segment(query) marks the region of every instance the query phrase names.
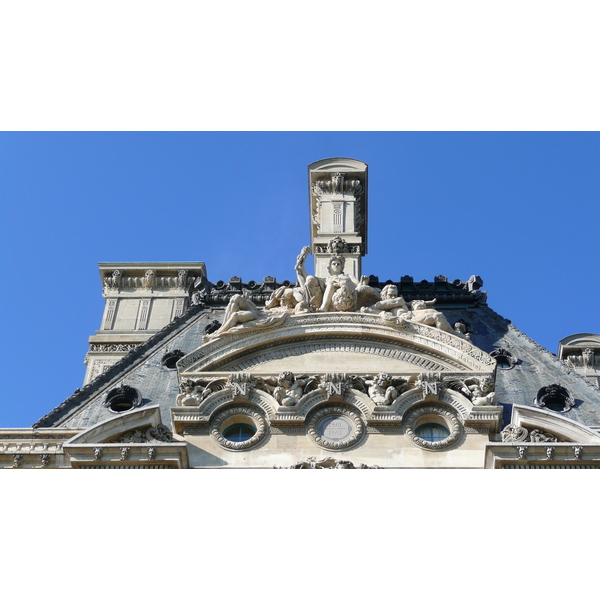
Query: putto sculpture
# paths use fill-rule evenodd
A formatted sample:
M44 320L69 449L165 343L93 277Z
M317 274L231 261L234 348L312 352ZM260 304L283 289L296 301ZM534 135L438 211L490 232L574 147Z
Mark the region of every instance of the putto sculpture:
M382 372L372 379L365 379L364 382L368 390L368 394L375 404L380 405L390 405L407 387L408 381L401 378L394 378L388 373Z

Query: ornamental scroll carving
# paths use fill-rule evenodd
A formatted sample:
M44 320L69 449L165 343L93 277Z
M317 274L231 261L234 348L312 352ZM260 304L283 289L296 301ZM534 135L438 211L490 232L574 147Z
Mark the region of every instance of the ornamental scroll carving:
M539 429L533 429L527 428L513 424L509 424L502 430L501 435L502 441L506 443L518 443L522 442L543 443L553 443L563 441L565 441L549 433Z
M123 433L110 443L154 443L158 442L163 443L170 443L174 441L172 433L168 427L162 424L156 424L158 425L142 428Z

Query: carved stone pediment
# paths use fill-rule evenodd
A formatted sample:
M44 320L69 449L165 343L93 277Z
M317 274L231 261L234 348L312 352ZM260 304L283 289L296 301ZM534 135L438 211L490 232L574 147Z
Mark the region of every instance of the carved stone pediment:
M376 315L355 313L311 313L302 315L289 315L277 326L265 329L243 330L208 341L178 361L179 378L201 373L231 371L265 372L280 371L323 371L408 372L439 371L492 373L496 363L490 356L464 339L427 325L384 321Z

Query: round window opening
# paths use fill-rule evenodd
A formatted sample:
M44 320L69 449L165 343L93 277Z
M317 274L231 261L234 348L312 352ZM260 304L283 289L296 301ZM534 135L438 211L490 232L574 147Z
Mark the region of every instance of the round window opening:
M264 413L252 406L233 406L218 412L211 420L210 430L213 437L219 445L229 450L245 450L261 443L268 433L268 425Z
M512 369L518 362L511 352L503 348L500 348L490 353L490 356L495 359L497 364L497 368L505 370Z
M459 440L463 432L462 423L457 413L449 407L436 404L418 405L407 412L404 418L406 436L416 445L427 450L442 450L451 446Z
M251 439L257 432L256 428L250 425L243 423L237 423L226 428L223 432L223 437L229 441L234 442L244 442Z
M142 400L141 393L135 388L126 385L122 385L110 391L105 399L104 404L111 412L120 413L128 411L141 405Z
M163 366L164 366L168 369L173 370L176 368L177 361L185 354L180 350L175 350L164 355L161 361Z
M431 423L427 423L417 427L415 430L415 435L424 440L430 442L438 442L446 439L450 435L450 431L445 427L439 424Z
M497 365L499 369L511 369L513 365L512 364L510 360L505 356L497 356L496 359Z

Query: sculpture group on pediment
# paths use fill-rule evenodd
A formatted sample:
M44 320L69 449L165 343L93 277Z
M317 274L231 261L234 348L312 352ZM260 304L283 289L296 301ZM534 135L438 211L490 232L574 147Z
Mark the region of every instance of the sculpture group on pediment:
M357 310L364 299L373 300L378 298L379 292L368 285L368 277L363 277L360 282L344 272L345 258L339 254L335 254L330 257L328 268L329 276L324 278L308 275L305 266L306 257L310 252L310 248L306 245L298 256L295 266L298 282L297 286L293 288L281 287L274 291L270 299L265 306L266 310L288 311L297 314L312 312L351 312ZM346 243L340 238L340 244Z
M260 309L250 300L246 298L241 294L235 294L231 298L227 307L222 325L215 332L205 335L204 340L206 342L218 337L227 332L235 329L236 331L243 328L257 328L270 326L278 322L282 322L286 315L276 315Z
M431 326L459 337L467 338L466 328L453 328L443 313L432 308L437 299L429 301L418 299L408 303L398 293L397 285L387 284L381 292L381 299L374 304L362 307L360 311L364 313L379 314L383 320L394 320L398 323L409 322Z
M205 343L230 331L237 331L244 328L265 327L284 322L286 313L300 314L318 312L359 312L379 315L385 321L391 320L398 324L411 323L433 327L450 334L467 339L466 326L452 327L443 313L432 308L436 300L429 301L418 299L408 303L399 295L397 285L389 284L381 290L368 285L369 277L363 276L360 281L344 272L345 258L340 254L332 254L327 268L329 275L325 278L309 275L305 267L306 258L311 251L309 246L305 246L298 255L295 266L298 281L295 287L281 286L272 293L263 310L243 294L236 294L232 296L226 309L223 322L219 328L205 336ZM332 249L343 248L345 241L338 237L332 240Z
M364 313L378 314L383 318L397 317L402 313L408 313L410 309L403 297L398 295L398 290L396 285L392 284L388 284L381 290L380 299L379 301L369 306L364 306L359 310Z

